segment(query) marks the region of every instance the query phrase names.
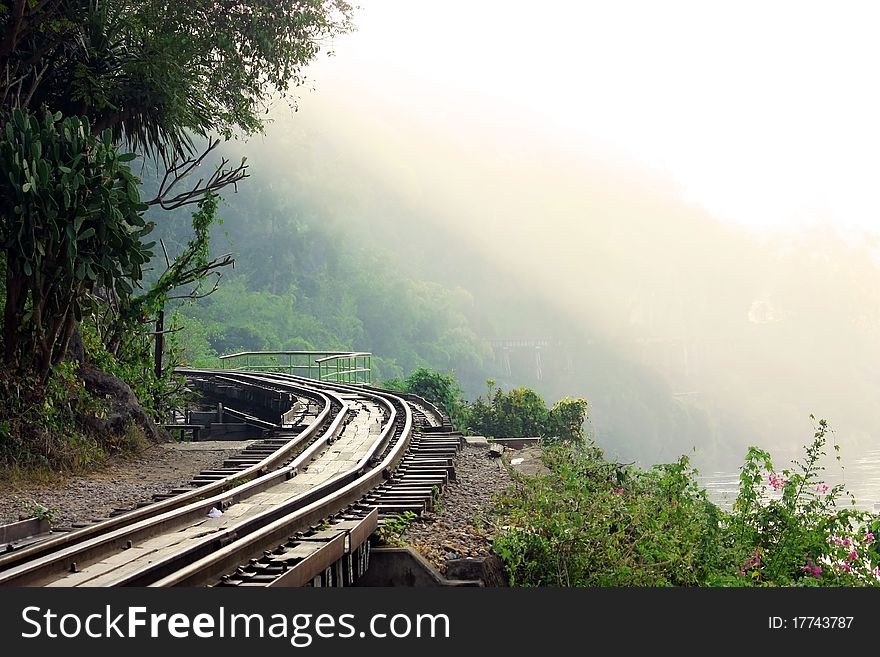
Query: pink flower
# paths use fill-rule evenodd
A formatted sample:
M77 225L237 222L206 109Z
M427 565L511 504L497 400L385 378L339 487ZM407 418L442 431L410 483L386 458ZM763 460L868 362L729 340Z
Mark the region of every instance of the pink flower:
M787 482L787 480L781 476L774 474L770 474L768 477L768 482L771 487L776 491L780 490Z
M842 542L842 545L848 547L852 544L852 543L851 539L847 538L844 538Z
M857 551L855 550L851 550L847 556L847 561L855 561L858 557Z
M853 570L849 563L843 561L840 565L843 571L847 573L849 573Z
M614 493L618 495L623 495L624 491L624 489L623 487L619 487L614 489Z
M740 572L743 575L745 575L746 570L753 568L760 568L761 564L761 556L760 551L756 550L751 557L746 560Z
M865 536L864 541L866 543L870 543L874 541L875 537L873 533L874 532L868 531Z
M826 483L821 485L817 485L815 488L816 492L823 494L827 493L829 489L829 487Z
M802 572L806 573L816 578L819 578L822 572L821 566L815 565L813 560L810 556L807 559L807 564L801 567Z

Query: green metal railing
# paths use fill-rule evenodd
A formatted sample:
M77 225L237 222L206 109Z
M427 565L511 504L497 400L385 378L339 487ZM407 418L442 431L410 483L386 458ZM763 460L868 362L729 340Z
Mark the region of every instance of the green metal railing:
M290 351L249 351L220 356L221 368L232 370L265 371L286 373L322 381L351 384L371 384L371 352Z

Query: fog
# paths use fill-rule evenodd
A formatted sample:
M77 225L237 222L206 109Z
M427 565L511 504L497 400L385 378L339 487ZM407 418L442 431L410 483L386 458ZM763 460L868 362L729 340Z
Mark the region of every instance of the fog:
M249 155L252 176L271 181L275 192L312 205L343 240L387 251L389 266L470 291L475 301L474 323L484 340L495 341L495 359L484 372L505 386L529 385L552 401L567 394L589 399L593 437L612 454L650 464L688 452L703 467L728 467L740 461L747 445L758 444L787 457L813 437L811 414L828 420L845 452L857 454L876 445L880 362L880 286L875 235L869 228L878 208L864 173L877 167L861 160L876 135L866 132L860 148L851 143L855 128L827 103L806 133L803 117L779 110L789 96L796 107L812 81L797 61L809 40L797 32L793 51L762 30L764 61L752 52L740 72L728 53L713 62L679 44L671 50L680 64L693 54L689 78L655 80L636 111L632 92L608 98L611 83L634 87L645 79L628 77L640 61L655 76L666 69L652 60L651 44L667 43L642 25L625 39L645 38L647 45L612 76L608 71L620 60L578 57L578 29L565 21L564 8L548 12L562 23L551 55L575 60L572 70L539 53L523 55L523 37L546 33L544 20L532 31L519 3L502 12L496 5L466 18L463 33L438 39L449 48L421 61L420 38L437 45L405 4L366 3L358 33L335 44L336 56L313 67L314 89L301 94L296 113L279 103L265 136L229 146L229 152ZM368 45L390 34L376 25L394 11L397 60L381 60L382 48ZM761 62L788 81L783 91L758 76L755 85L735 86ZM625 24L620 16L578 15L590 36ZM717 107L699 94L724 89L731 97ZM806 33L820 29L822 15L805 15ZM838 80L833 88L844 99L858 93ZM732 123L720 106L749 111ZM687 102L698 96L702 119L696 122ZM699 48L711 48L711 34L697 34ZM835 72L816 68L820 83ZM788 15L770 11L769 22ZM492 49L493 37L507 35Z

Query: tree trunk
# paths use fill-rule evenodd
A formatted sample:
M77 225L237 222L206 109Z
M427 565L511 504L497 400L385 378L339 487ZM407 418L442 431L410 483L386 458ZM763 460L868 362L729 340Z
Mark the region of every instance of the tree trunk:
M60 343L54 354L53 365L58 364L67 356L72 337L75 333L79 336L75 314L74 312L69 312L65 324ZM78 359L77 362L82 363L84 359L84 352L83 357ZM80 336L79 341L80 348L82 349L82 341Z
M25 291L25 279L14 272L11 263L7 263L6 302L4 313L4 361L9 369L15 370L19 367L20 349L20 321L26 296Z

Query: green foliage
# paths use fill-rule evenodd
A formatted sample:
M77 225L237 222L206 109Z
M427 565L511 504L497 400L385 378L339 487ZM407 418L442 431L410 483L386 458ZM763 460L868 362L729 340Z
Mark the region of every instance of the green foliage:
M98 331L97 318L93 315L86 318L80 327L80 331L87 359L96 367L126 383L132 390L143 408L153 419L158 421L168 416L169 412L184 405L184 398L182 392L182 379L173 375L173 368L177 365L175 351L169 352L171 358L160 377L156 378L153 345L149 337L144 331L132 330L126 334L120 344L116 354L109 352Z
M216 354L244 351L296 349L293 338L299 334L293 308L295 298L292 294L280 295L250 289L246 278L239 276L225 282L210 296L197 302L184 304L177 311L185 328L185 344L188 348L183 357L189 362L203 361L206 357ZM208 344L193 341L195 335L201 335Z
M580 440L584 438L583 425L587 418L588 404L584 399L565 398L559 401L549 411L541 397L529 388L517 388L507 392L495 387L495 382L489 379L487 397L478 397L466 410L466 426L470 433L498 437L541 437L547 442L566 440Z
M460 415L462 407L462 392L453 373L446 374L430 370L426 368L419 368L413 371L404 381L392 381L388 384L404 392L418 395L435 405L447 414L453 420Z
M588 402L584 399L567 397L556 402L549 412L546 439L550 441L563 440L576 441L584 439L583 426L587 419L589 407Z
M692 471L686 459L647 471L604 461L600 450L588 442L549 447L544 456L552 474L532 479L519 477L515 489L501 500L502 525L507 527L496 538L494 547L505 563L512 586L649 586L694 585L703 581L717 560L717 510L693 482Z
M453 373L445 374L425 368L418 368L405 378L386 379L382 385L387 388L419 395L435 404L449 416L454 425L462 428L469 433L497 437L541 437L547 444L563 441L580 441L584 439L583 425L587 418L588 404L585 399L566 398L559 400L549 411L541 397L530 388L517 388L507 392L495 387L495 380L487 380L488 390L485 398L480 396L471 404L464 400L461 388Z
M547 435L548 410L542 398L529 388L517 388L506 392L500 389L494 389L490 381L487 402L483 402L481 398L475 402L469 425L470 430L479 434L497 437L535 437Z
M33 409L49 404L44 419L27 414L21 425L4 419L2 455L14 463L36 453L54 464L76 460L52 454L69 436L72 441L90 435L77 428L89 409L73 411L66 432L47 434L60 443L39 450L28 442L53 428L51 388L84 313L91 312L91 327L82 331L88 359L128 383L156 418L173 402L177 385L169 376L154 376L150 346L152 317L181 286L194 285L183 296L205 294L200 286L208 272L231 262L231 257L209 260L208 238L217 205L217 197L207 194L192 219L193 235L163 273L141 295L136 294L152 245L143 242L152 225L143 220L138 181L125 165L138 155L117 153L116 145L125 141L149 156L157 156L173 174L175 157L193 150L192 135L251 133L262 129L265 103L303 83L302 67L317 56L325 38L350 30L352 8L343 0L317 0L304 3L269 3L253 0L237 3L234 12L215 0L170 4L152 0L65 0L49 3L24 2L12 13L2 4L0 68L5 74L0 90L0 234L4 322L3 345L6 376L23 376ZM20 395L4 393L2 409L18 407ZM169 338L168 358L173 366L180 343Z
M89 427L88 418L105 417L108 410L104 401L88 394L81 380L76 376L73 364L66 362L55 367L45 385L31 378L23 378L0 366L0 417L5 418L0 424L0 465L25 468L46 467L64 470L79 469L97 462L113 448L108 437L98 435Z
M30 517L40 520L44 520L50 523L54 523L58 516L58 510L44 505L35 501L31 501L26 507L27 511L30 515Z
M191 221L193 233L180 254L168 263L168 267L145 293L132 297L126 309L124 320L138 320L146 316L154 315L165 306L170 293L183 286L194 285L191 295L198 296L205 283L205 277L210 266L210 228L215 223L220 223L216 215L219 199L215 194L208 194L199 201L197 211L193 213Z
M739 574L756 584L789 585L811 585L819 581L824 585L841 585L878 584L876 576L871 572L879 563L869 555L876 551L871 530L873 522L869 515L854 508L855 501L842 484L830 487L822 481L821 473L825 468L822 463L830 430L824 420L819 420L811 445L804 446L805 457L778 473L774 469L770 454L756 447L750 447L740 475L740 491L728 524L742 567ZM849 497L850 506L840 506L841 497ZM834 452L839 453L839 445L833 444Z
M68 360L54 367L45 385L31 377L24 377L0 366L0 426L0 468L16 471L50 470L55 472L80 471L101 463L108 455L124 452L137 452L147 444L147 437L139 427L128 425L119 433L108 431L103 424L112 411L110 400L89 393L76 371L76 365Z
M493 355L487 342L478 336L472 316L475 306L473 298L463 290L414 278L388 264L391 255L361 239L340 239L339 227L331 224L321 208L311 208L300 199L308 190L291 191L259 180L255 174L253 182L222 201L223 228L213 230L212 243L235 253L235 272L226 272L218 290L211 296L180 307L184 325L197 325L195 331L208 341L208 353L221 354L244 350L349 350L373 352L373 381L405 376L420 367L441 371L455 370L462 384L476 386L484 380L483 370ZM189 234L183 221L159 224L157 232L171 251L184 248ZM187 350L185 357L191 363L203 358L199 353Z
M401 547L407 544L403 537L408 527L417 516L413 511L405 511L402 513L385 518L377 533L378 542L382 545L393 547Z
M200 368L219 368L218 354L211 344L205 325L201 321L188 319L178 308L172 315L172 325L180 328L171 335L170 344L177 354L177 360L180 366Z
M351 7L342 0L312 0L302 3L244 0L235 4L234 10L219 0L195 0L170 4L161 0L65 0L51 3L29 3L22 18L4 26L4 47L0 52L0 68L8 73L1 97L8 104L38 108L44 104L67 115L87 114L99 129L111 128L114 141L125 139L145 151L174 152L191 146L190 135L251 133L262 128L265 104L275 95L286 95L305 81L301 68L315 58L328 38L351 30Z
M132 157L118 154L107 131L99 137L93 136L88 120L46 113L41 118L21 110L14 110L0 135L0 242L6 254L7 277L4 322L5 361L8 367L33 369L45 381L51 368L64 357L70 337L82 315L83 294L96 286L115 291L121 298L129 295L151 256L150 245L141 242L152 227L141 218L146 206L139 201L138 182L125 163Z
M741 471L740 494L731 514L710 503L686 457L648 470L606 461L602 452L589 441L549 446L544 455L551 474L532 478L516 475L516 485L500 500L498 524L506 528L495 537L494 548L506 564L511 584L524 586L880 586L876 533L880 525L880 517L837 505L845 492L842 486L827 487L819 476L828 430L826 423L820 420L812 443L805 447L805 458L777 475L767 452L751 447Z

